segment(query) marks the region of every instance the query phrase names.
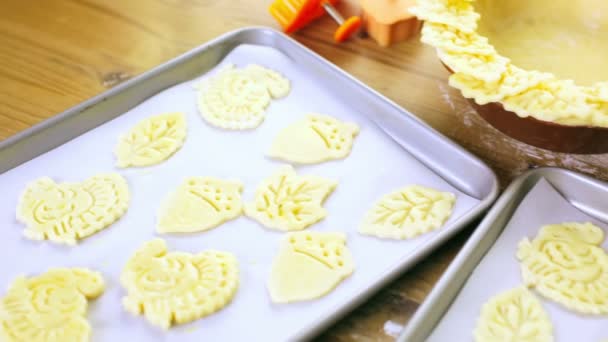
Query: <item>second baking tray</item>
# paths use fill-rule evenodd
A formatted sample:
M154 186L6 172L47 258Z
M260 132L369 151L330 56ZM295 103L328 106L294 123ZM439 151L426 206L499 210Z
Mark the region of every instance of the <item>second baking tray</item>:
M530 171L516 179L504 192L486 216L406 327L399 340L410 342L426 341L439 342L448 340L461 341L472 341L474 328L483 303L499 293L523 285L518 261L515 256L520 241L525 237L531 240L537 236L540 226L565 222L592 222L608 233L608 184L574 172L552 168L542 168ZM603 341L608 339L608 317L580 315L538 295L552 322L555 341ZM608 250L608 241L603 241L602 247Z
M493 172L476 158L385 98L286 36L273 30L256 28L235 31L210 42L0 144L0 223L4 229L0 243L0 285L6 286L19 274L36 274L56 266L85 266L101 271L108 284L106 292L92 304L89 315L95 341L132 339L136 340L223 341L243 340L278 341L310 338L360 303L459 231L488 208L495 198L498 187ZM250 201L258 183L282 164L265 158L264 153L280 129L303 117L308 112L319 112L357 123L362 127L351 154L344 160L297 168L300 174L313 174L337 180L340 184L326 202L329 217L309 229L317 231L340 231L346 233L356 266L355 272L327 296L315 301L276 306L270 302L265 286L271 264L283 234L265 229L252 220L242 217L207 232L188 235L163 235L170 251L194 252L209 249L225 250L237 255L241 271L239 292L229 306L215 314L187 325L176 327L165 333L151 326L141 317L133 317L121 308L120 301L125 294L119 283L120 272L128 257L144 242L155 237L155 213L164 197L187 176L211 176L240 179L245 185L243 201ZM25 240L21 235L23 227L13 218L18 196L28 182L42 176L49 176L58 181L80 181L98 172L121 172L129 183L133 199L128 212L119 222L72 248ZM241 67L250 63L261 64L285 74L293 83L291 95L270 104L265 122L255 130L243 132L224 131L208 126L197 112L193 85L212 74L229 62ZM364 213L380 195L413 182L456 193L457 199L454 214L442 229L406 241L387 241L360 235L356 231ZM149 168L121 170L114 168L112 150L119 136L140 120L159 113L184 111L188 122L188 136L182 149L164 163ZM28 255L15 261L15 255Z

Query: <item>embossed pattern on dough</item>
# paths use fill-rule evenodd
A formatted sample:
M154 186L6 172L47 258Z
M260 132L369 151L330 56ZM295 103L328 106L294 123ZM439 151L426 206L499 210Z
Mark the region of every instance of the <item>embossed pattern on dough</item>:
M478 105L498 101L508 110L514 112L521 117L531 116L539 120L548 121L566 125L608 127L608 82L598 82L588 86L581 86L570 80L560 79L553 74L517 68L510 59L500 55L487 39L476 31L480 15L475 10L471 0L418 0L416 6L409 10L425 22L422 31L421 41L436 48L438 56L454 73L450 78L450 85L461 90L465 97L474 99Z
M383 238L402 239L412 238L439 228L450 217L455 200L455 195L447 192L442 192L422 186L412 185L383 196L367 213L360 228L361 234L372 235Z
M117 166L123 168L148 166L157 164L167 159L183 146L187 132L185 115L182 113L168 113L154 116L143 120L138 123L128 132L120 137L117 145L115 149L115 155L117 159Z
M329 293L342 281L353 273L355 267L351 254L346 245L346 236L340 233L306 232L288 233L281 243L279 251L273 262L268 288L272 301L276 303L285 303L310 300L321 297Z
M62 183L58 184L48 177L44 177L28 184L19 201L17 209L17 219L26 225L24 234L27 238L35 240L43 240L47 239L53 242L71 245L76 244L77 240L85 238L107 227L120 218L127 210L130 196L126 180L120 175L115 173L96 175L80 183Z
M308 175L304 176L297 175L291 166L287 165L282 167L270 177L262 182L258 187L253 202L245 204L244 209L246 215L256 220L268 228L284 231L290 231L301 230L321 220L328 214L322 203L336 187L338 183L321 177Z
M161 239L155 239L144 244L128 261L121 275L121 283L128 293L123 299L124 308L134 315L144 315L149 322L164 329L170 328L172 324L182 324L196 320L218 311L228 305L237 291L239 280L238 267L236 258L230 253L210 250L194 254L182 252L174 252L168 253L165 242Z
M525 237L519 244L517 255L519 260L524 282L527 286L535 288L539 293L571 310L586 314L608 314L608 254L600 246L604 239L604 233L602 229L590 223L577 223L573 222L543 226L536 237L531 241Z
M243 188L243 183L210 177L192 177L185 180L166 200L159 211L159 217L157 227L158 233L182 233L204 231L212 228L241 215L242 211L241 193Z
M206 121L215 126L226 129L239 130L252 129L258 126L263 122L266 110L272 99L286 96L290 90L290 81L275 71L256 65L250 65L241 69L236 68L232 65L228 65L217 74L197 85L198 93L198 102L199 112Z
M102 276L98 273L82 268L56 268L37 276L31 277L18 277L11 285L6 295L0 302L0 340L7 342L62 342L66 341L83 342L90 340L91 328L86 318L88 300L96 298L104 292L104 284Z
M483 305L474 333L475 341L480 342L508 341L527 342L553 342L553 329L549 317L543 308L540 302L529 290L524 287L519 287L496 295Z
M330 116L317 114L308 114L306 118L291 125L279 132L270 149L269 156L287 161L303 164L313 164L335 159L341 159L347 157L350 153L354 139L359 132L359 126L353 123L345 123Z

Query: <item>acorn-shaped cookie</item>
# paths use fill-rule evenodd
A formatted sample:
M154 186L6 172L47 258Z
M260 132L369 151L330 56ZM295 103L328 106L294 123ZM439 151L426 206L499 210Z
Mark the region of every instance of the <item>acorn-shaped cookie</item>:
M354 139L359 134L359 129L358 125L349 122L345 123L330 116L318 114L308 114L306 118L291 125L280 131L274 141L268 154L271 157L291 162L303 164L313 164L336 159L341 159L347 157L351 151Z
M587 314L608 314L608 256L606 251L599 246L605 238L602 229L590 223L563 223L561 224L543 226L536 238L530 241L526 238L520 242L517 254L520 264L524 282L528 287L533 287L544 296L572 310Z
M298 232L288 234L282 242L279 253L273 263L268 287L272 301L276 303L284 303L316 299L329 293L343 280L352 274L354 270L354 264L351 254L346 245L346 236L341 233Z
M159 211L157 229L158 233L183 233L203 231L210 229L241 215L242 211L241 194L243 187L241 182L220 179L211 177L192 177L185 180L175 192L168 197Z

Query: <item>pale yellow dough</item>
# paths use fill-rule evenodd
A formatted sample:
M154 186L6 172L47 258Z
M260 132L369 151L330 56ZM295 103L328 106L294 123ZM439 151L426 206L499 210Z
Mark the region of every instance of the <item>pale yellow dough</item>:
M474 333L475 342L494 342L498 341L525 342L553 342L553 329L549 317L543 308L540 301L525 287L520 287L498 294L483 305Z
M246 215L258 221L266 227L283 231L290 231L301 230L321 220L328 214L322 203L333 191L337 185L336 182L317 176L298 176L291 166L287 165L282 167L269 178L263 181L257 188L254 201L246 204L244 210Z
M604 239L604 233L602 229L590 223L563 223L561 224L543 226L536 238L531 241L526 238L520 242L517 253L517 257L520 261L522 276L525 284L536 289L539 293L571 310L581 313L603 315L608 314L608 254L600 246Z
M26 225L24 235L28 238L34 240L43 240L47 239L53 242L71 245L76 244L77 240L85 238L107 227L120 218L127 210L130 198L127 182L122 176L116 173L96 175L80 183L56 183L46 176L28 184L19 201L17 209L17 219Z
M115 150L115 155L117 159L117 166L123 168L135 166L136 167L148 166L160 163L166 160L183 146L187 132L185 115L182 113L168 113L154 116L143 120L138 123L127 133L121 136Z
M451 215L456 195L446 192L442 192L422 186L413 185L408 186L384 196L368 211L360 227L360 233L368 235L372 235L383 238L402 239L412 238L431 231L440 228Z
M308 114L306 118L291 125L282 130L275 139L270 149L269 156L275 158L302 164L313 164L335 159L341 159L347 157L351 150L354 139L359 132L359 126L353 123L345 123L330 116L318 114Z
M32 277L18 277L11 285L6 295L0 303L0 340L6 342L62 342L66 341L81 342L90 341L91 328L86 318L88 300L95 299L104 292L104 282L101 274L82 268L59 268L52 269L41 275Z
M346 245L346 236L341 233L297 232L287 234L283 240L278 253L273 262L268 288L272 301L276 303L285 303L310 300L321 297L329 293L342 281L353 273L355 267L351 254Z
M241 194L243 187L242 182L225 180L211 177L192 177L185 180L166 200L159 211L157 229L158 233L184 233L204 231L217 226L242 214Z
M286 96L290 90L290 81L275 71L258 65L252 65L239 69L229 65L213 76L197 85L198 93L197 97L199 112L206 121L215 126L226 129L239 130L253 129L263 122L266 109L272 100Z
M170 328L172 324L183 324L202 318L220 310L230 303L237 290L239 281L239 273L237 259L230 253L210 250L194 254L182 252L174 252L168 253L166 243L161 239L155 239L144 244L128 261L121 275L121 283L128 293L123 299L123 304L126 310L135 315L144 315L149 322L164 329Z
M513 0L505 1L483 0L418 0L417 6L409 10L425 21L421 41L436 48L438 56L454 73L450 78L450 85L461 90L465 97L473 99L481 105L491 102L499 102L507 109L522 117L532 116L536 119L566 125L608 127L608 69L605 65L608 57L608 16L602 14L608 12L608 2L604 0Z

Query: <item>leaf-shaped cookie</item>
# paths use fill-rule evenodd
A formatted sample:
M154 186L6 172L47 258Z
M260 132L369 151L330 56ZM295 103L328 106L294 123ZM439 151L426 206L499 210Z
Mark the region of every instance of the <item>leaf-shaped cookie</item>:
M185 180L174 193L172 193L162 206L159 212L159 218L157 229L158 233L181 233L203 231L217 226L242 214L241 194L243 186L239 181L230 181L209 177L192 177Z
M120 175L116 173L95 175L81 183L62 183L58 184L48 177L44 177L28 184L19 201L17 209L17 219L26 225L24 235L28 238L35 240L42 240L47 239L54 242L72 245L78 240L89 236L107 227L120 218L127 210L130 196L126 180Z
M359 132L359 127L353 123L345 123L327 115L313 114L308 114L306 118L287 127L281 131L275 139L269 152L269 156L287 161L304 164L312 164L330 160L344 158L350 154L354 138Z
M538 299L528 290L524 287L519 287L514 289L504 292L492 298L483 305L474 333L475 341L480 342L507 341L530 342L553 342L552 326L548 316Z
M259 185L257 189L254 201L246 204L244 208L246 215L258 221L266 227L284 231L301 230L323 219L327 214L322 205L326 198L337 186L336 182L316 176L297 176L292 166L287 165L282 167L274 174Z
M354 264L351 254L346 245L346 236L341 233L296 232L287 234L281 244L279 253L274 260L268 285L270 295L273 302L278 303L284 303L316 299L329 293L343 280L352 274L354 270Z
M121 283L129 294L122 299L125 309L135 315L144 315L149 322L167 330L173 323L181 324L193 321L214 313L229 304L237 291L239 279L237 260L231 253L210 250L194 254L179 252L168 253L165 242L160 239L155 239L144 244L128 261L121 275Z
M382 238L405 239L414 237L441 227L450 216L455 200L454 194L416 185L412 185L398 190L383 197L368 211L360 228L361 234L374 235Z
M90 340L91 328L85 317L88 305L87 300L96 298L104 292L104 282L100 274L83 268L57 268L40 275L32 277L19 277L12 283L6 295L0 302L0 340L7 342L27 342L72 341L84 342Z
M264 121L265 110L270 103L271 99L286 96L289 91L289 81L276 72L256 65L251 65L242 69L237 69L232 65L228 65L217 74L202 82L197 86L198 92L198 103L199 111L203 118L211 124L224 129L240 130L251 129L260 125Z
M544 296L572 310L587 314L608 314L608 254L600 246L605 237L602 229L590 223L571 223L542 226L538 236L531 241L526 238L520 242L517 253L517 257L520 261L523 280L528 287L533 287Z
M154 116L143 120L138 123L127 133L121 136L115 150L115 155L117 159L117 166L123 168L134 166L139 167L157 164L167 159L175 153L183 144L185 140L187 131L185 115L181 113L168 113Z

